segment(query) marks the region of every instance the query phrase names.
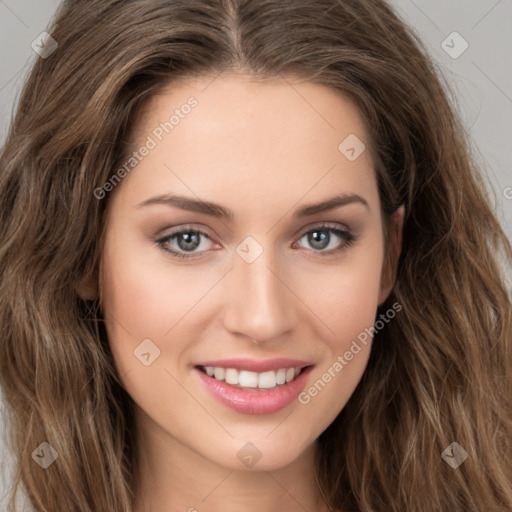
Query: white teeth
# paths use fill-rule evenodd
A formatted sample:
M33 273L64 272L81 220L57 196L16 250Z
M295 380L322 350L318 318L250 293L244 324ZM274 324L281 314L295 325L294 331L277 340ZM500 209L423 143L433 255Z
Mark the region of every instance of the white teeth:
M247 387L256 388L258 384L258 374L255 372L243 370L239 372L238 379L238 384L242 387Z
M237 387L246 388L252 388L269 389L274 388L278 385L282 385L291 381L300 374L301 368L282 368L276 371L268 371L259 373L245 370L239 370L232 368L225 368L208 366L204 368L207 375L221 381L225 380L226 383Z
M235 369L229 368L225 370L225 379L226 383L235 385L239 383L239 378L238 371ZM214 377L218 380L223 380L221 379L217 379L217 376Z
M274 371L269 371L261 373L258 376L258 387L261 388L272 388L276 387L277 382L276 372Z
M284 384L286 381L286 369L279 369L276 373L276 383L280 385Z
M221 367L215 367L214 370L214 375L215 379L220 380L224 380L225 378L225 369Z

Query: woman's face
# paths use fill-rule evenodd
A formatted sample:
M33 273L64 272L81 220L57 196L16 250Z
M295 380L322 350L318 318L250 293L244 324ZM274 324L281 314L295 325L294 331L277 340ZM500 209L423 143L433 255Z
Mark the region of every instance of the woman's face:
M257 468L267 470L285 465L300 455L324 431L344 407L364 372L372 343L367 331L374 325L377 306L391 290L382 270L385 254L377 184L363 123L352 102L325 86L279 80L258 83L241 75L222 75L217 78L194 79L151 99L136 124L136 159L127 164L123 179L112 186L102 264L103 310L112 351L125 388L137 405L136 412L141 431L162 443L173 442L216 464L232 468L250 467L247 456L253 456ZM296 373L277 370L308 365L309 369L288 384L275 383ZM223 378L240 379L245 389L214 379L223 377L220 367L231 368ZM212 378L197 366L216 361ZM270 362L268 367L227 359L248 359L255 363ZM326 205L337 198L330 209L312 205ZM275 361L278 357L300 361Z

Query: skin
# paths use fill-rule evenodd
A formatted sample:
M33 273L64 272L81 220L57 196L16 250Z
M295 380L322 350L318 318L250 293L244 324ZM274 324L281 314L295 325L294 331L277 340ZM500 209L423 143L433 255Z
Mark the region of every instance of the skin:
M138 149L157 126L192 96L199 102L109 194L109 210L100 273L102 307L112 351L123 385L136 403L136 424L141 458L135 512L181 511L238 512L328 510L318 491L312 468L317 439L343 408L363 375L370 351L371 341L306 405L294 402L273 414L247 415L231 410L211 396L192 369L200 360L245 357L263 360L282 356L302 359L314 364L306 390L342 356L361 332L374 324L377 307L391 291L394 268L387 268L377 185L363 121L353 103L340 93L323 86L278 79L262 83L244 75L226 74L216 78L191 79L150 99L136 123L135 145ZM211 201L233 210L234 220L220 219L162 204L139 206L148 199L171 193ZM369 204L354 203L298 220L292 216L297 208L326 200L336 194L358 194ZM183 226L205 232L198 247L186 251L186 240L175 238L166 247L196 257L188 260L174 258L154 241ZM359 238L351 245L331 231L328 248L319 248L304 234L324 222L353 233ZM351 132L366 144L366 150L352 163L337 148ZM138 345L148 337L160 350L160 356L146 367L133 354ZM248 235L254 238L264 251L253 263L247 263L235 250ZM396 213L389 248L395 265L400 251L403 211ZM236 454L249 441L261 452L261 458L251 469L244 466ZM98 293L94 284L88 283L88 293Z

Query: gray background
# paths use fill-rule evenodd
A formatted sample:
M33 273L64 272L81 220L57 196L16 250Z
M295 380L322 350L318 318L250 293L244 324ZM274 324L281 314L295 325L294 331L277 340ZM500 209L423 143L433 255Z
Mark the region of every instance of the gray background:
M509 56L512 48L512 0L391 0L398 12L417 32L438 64L439 68L450 84L455 102L474 142L477 159L481 165L491 187L495 192L495 204L497 213L508 235L512 240L512 68ZM58 4L58 0L0 0L0 145L4 140L12 110L32 62L38 57L31 48L31 43L46 27ZM456 52L463 48L464 40L468 43L468 49L455 59L445 51ZM6 489L0 479L0 509L4 509L1 498ZM7 455L0 442L0 461L6 460ZM449 35L458 31L463 40Z

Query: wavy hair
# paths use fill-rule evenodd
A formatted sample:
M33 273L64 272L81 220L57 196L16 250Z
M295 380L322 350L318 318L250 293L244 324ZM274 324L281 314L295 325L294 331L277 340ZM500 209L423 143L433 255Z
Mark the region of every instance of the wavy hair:
M334 509L370 512L472 512L512 510L512 305L503 265L512 262L512 248L495 216L486 187L443 79L417 37L383 0L64 0L48 30L59 45L48 57L37 59L25 84L0 157L0 378L9 419L10 445L17 461L10 507L14 509L14 497L22 486L37 511L131 512L137 451L134 443L132 401L120 384L101 319L101 304L80 298L77 285L99 267L108 198L97 200L93 191L108 181L129 152L133 124L148 98L169 85L188 78L234 71L260 78L295 77L341 90L354 101L366 123L374 157L385 229L398 205L405 204L404 242L393 291L382 308L399 301L403 311L376 335L366 371L345 408L319 438L317 469L323 491ZM58 462L42 472L30 455L45 440L59 453ZM456 470L444 462L440 453L455 440L468 452L468 459Z

